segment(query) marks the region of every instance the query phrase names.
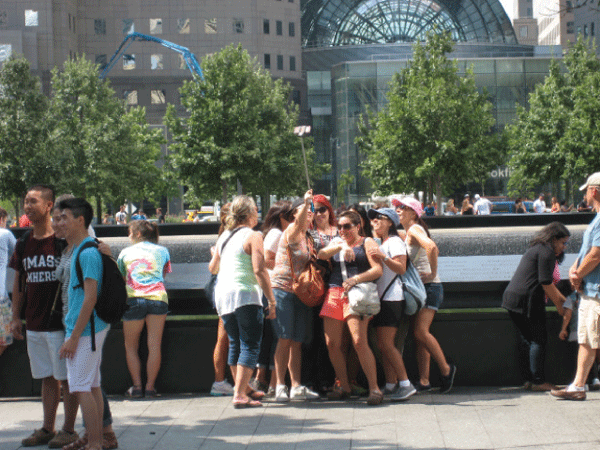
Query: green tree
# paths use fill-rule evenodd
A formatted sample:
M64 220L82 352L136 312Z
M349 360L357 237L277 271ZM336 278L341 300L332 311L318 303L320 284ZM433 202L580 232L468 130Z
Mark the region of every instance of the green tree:
M202 64L204 78L185 83L181 90L181 101L188 114L185 118L179 117L174 107L170 104L165 118L172 140L170 147L171 165L181 181L186 185L192 198L201 199L220 198L224 203L239 183L243 192L260 196L297 194L305 186L304 165L299 138L293 134L298 115L297 106L288 102L290 87L280 79L274 81L267 71L239 45L230 45L218 53L204 58ZM315 162L314 151L311 145L306 145L310 172L313 177L318 177L325 167Z
M596 55L596 49L587 41L580 37L564 58L565 71L561 71L558 61L552 61L549 74L543 84L539 84L529 98L529 109L518 108L517 121L506 129L510 151L510 164L512 172L509 182L509 188L513 194L530 193L534 187L549 183L555 188L564 183L568 200L571 195L573 180L579 180L587 174L600 169L600 162L597 156L600 148L600 62Z
M62 71L54 70L52 76L52 92L50 110L53 130L52 137L56 152L63 155L63 176L60 181L60 187L79 196L94 196L97 201L99 218L103 198L120 204L124 199L141 199L155 194L155 189L160 183L161 175L156 163L160 156L160 145L166 141L160 130L150 128L146 122L144 108L127 108L124 102L116 98L115 93L106 80L99 80L98 67L83 57L66 62Z
M384 194L395 192L412 192L423 186L428 187L428 192L435 191L437 198L441 199L444 187L474 179L482 170L481 164L473 164L474 159L488 166L483 168L489 170L499 162L497 152L484 144L494 123L491 111L492 106L485 94L477 91L471 68L464 77L459 75L457 63L448 59L447 54L452 51L453 44L448 33L429 33L425 44L415 43L413 57L405 69L393 76L387 97L389 103L378 113L371 113L359 123L360 134L356 141L359 148L366 156L362 165L364 175L370 179L375 189Z
M0 197L12 201L17 215L19 211L19 201L28 187L37 183L53 183L57 176L61 161L53 153L49 143L49 129L46 117L48 106L48 98L42 94L39 79L31 75L30 64L25 58L12 55L3 65L0 71Z

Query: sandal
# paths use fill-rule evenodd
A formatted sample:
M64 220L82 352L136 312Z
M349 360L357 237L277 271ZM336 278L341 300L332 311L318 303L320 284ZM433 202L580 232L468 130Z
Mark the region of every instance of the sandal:
M252 400L256 400L258 401L262 399L266 395L264 391L256 390L252 390L251 392L247 394Z
M84 448L88 443L88 436L86 431L80 438L69 444L62 447L62 450L80 450Z
M383 395L381 392L377 391L371 391L371 392L367 399L367 404L373 406L381 404L383 401Z
M104 450L117 449L118 447L118 443L116 435L114 432L104 432L103 435L103 442L102 446Z
M132 386L124 393L125 397L132 398L143 398L144 396L143 390L142 390L141 386Z
M351 395L351 392L344 391L341 387L335 387L331 392L327 393L327 399L330 400L334 401L339 400L344 400L348 399Z
M148 398L155 398L160 396L155 389L148 390L148 388L145 392L145 397Z
M261 407L263 406L261 402L257 400L253 400L248 398L246 399L239 397L235 397L232 403L234 408L238 409L254 407Z

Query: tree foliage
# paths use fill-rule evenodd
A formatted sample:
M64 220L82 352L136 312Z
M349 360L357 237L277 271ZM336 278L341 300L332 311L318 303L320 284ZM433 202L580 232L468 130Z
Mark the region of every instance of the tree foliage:
M218 53L203 58L202 64L204 79L184 83L181 89L181 101L189 116L184 118L178 116L174 107L169 106L165 120L172 138L170 149L172 167L194 197L204 199L221 198L224 203L228 195L240 183L244 192L256 195L284 195L297 194L305 182L304 169L300 141L293 133L298 115L297 106L289 103L289 86L280 79L274 81L268 72L240 46L230 45ZM318 176L324 167L315 162L313 147L308 145L307 152L310 173L314 177Z
M470 181L478 177L482 171L488 170L500 162L502 155L497 151L498 146L485 145L494 122L491 112L492 104L476 88L471 70L464 76L459 76L457 63L448 59L447 54L452 51L453 44L449 35L430 33L425 44L415 43L413 57L407 67L393 77L387 97L388 103L379 113L371 113L359 123L360 134L356 141L359 148L366 156L363 163L363 174L372 180L374 188L384 195L394 192L412 192L428 186L441 198L444 186Z
M160 145L166 141L160 130L152 129L146 123L145 110L139 107L127 109L124 102L118 99L108 81L98 79L98 67L83 57L65 62L63 71L53 70L51 83L52 93L49 114L52 130L52 141L57 154L62 156L62 176L57 180L60 188L80 196L88 195L119 203L126 199L139 199L152 195L160 185L161 175L156 163L161 154Z
M579 180L587 174L600 170L600 162L597 157L600 147L600 62L597 57L594 47L580 37L564 58L565 71L561 72L559 63L553 60L550 71L543 84L539 84L529 98L529 109L518 108L517 121L506 129L510 150L510 164L512 172L509 182L509 188L513 194L530 193L533 187L548 183L555 185L565 181L567 187L571 185L572 180Z
M36 183L52 183L59 172L61 157L57 158L49 144L49 127L46 118L49 100L42 94L39 79L31 75L29 62L23 58L12 55L3 65L0 71L0 194L1 198L15 201L22 197L27 187Z

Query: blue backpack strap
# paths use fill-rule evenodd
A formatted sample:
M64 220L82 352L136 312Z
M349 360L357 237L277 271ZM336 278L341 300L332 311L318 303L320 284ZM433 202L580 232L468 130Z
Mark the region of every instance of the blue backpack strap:
M84 243L76 256L75 264L77 280L79 284L74 287L83 289L83 275L79 257L82 251L88 248L93 247L97 248L97 243L93 241L89 241ZM91 348L94 353L96 351L95 334L95 329L94 310L90 316L91 336Z

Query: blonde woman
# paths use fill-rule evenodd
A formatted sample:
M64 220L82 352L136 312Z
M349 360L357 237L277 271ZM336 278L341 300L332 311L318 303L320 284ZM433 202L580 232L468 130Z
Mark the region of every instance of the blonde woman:
M268 305L267 319L275 318L275 300L264 260L263 241L262 233L253 231L258 222L257 208L253 200L246 196L239 196L234 199L226 219L226 230L218 239L215 252L209 264L210 272L218 275L215 291L215 301L218 314L222 319L229 338L229 352L228 361L235 379L233 405L236 408L242 408L263 406L259 399L264 393L254 392L248 384L257 363L262 335L264 315L261 297L261 289L267 299Z

